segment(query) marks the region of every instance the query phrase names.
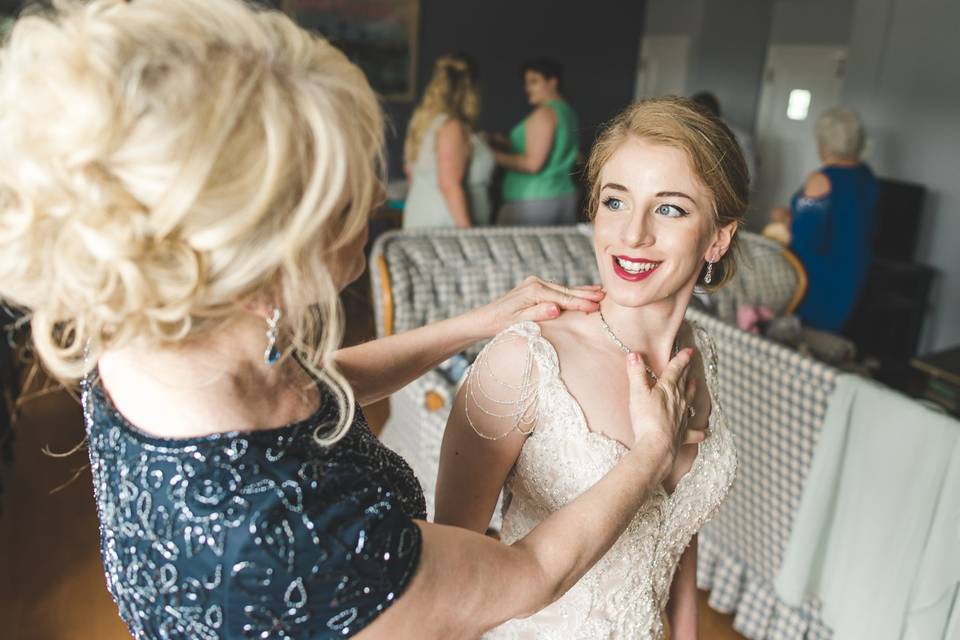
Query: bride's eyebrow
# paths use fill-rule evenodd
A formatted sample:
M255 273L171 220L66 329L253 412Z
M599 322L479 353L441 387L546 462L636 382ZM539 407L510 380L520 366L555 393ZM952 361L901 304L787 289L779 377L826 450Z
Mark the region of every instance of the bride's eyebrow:
M617 183L607 183L602 186L602 189L606 189L609 188L615 190L621 191L629 194L629 189L622 185Z
M670 191L657 192L656 197L680 197L685 198L689 200L694 203L696 202L692 197L682 192Z

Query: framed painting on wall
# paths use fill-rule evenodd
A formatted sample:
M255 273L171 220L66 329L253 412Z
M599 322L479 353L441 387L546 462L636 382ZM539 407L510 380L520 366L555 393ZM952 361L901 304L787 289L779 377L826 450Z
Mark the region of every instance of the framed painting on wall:
M419 13L419 0L282 0L283 9L305 28L320 33L340 49L365 72L374 90L387 99L394 101L413 101L416 90L417 47Z

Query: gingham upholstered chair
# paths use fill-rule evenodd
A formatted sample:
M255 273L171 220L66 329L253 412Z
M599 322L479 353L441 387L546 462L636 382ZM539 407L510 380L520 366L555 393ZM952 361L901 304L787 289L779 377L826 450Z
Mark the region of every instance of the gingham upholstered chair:
M734 629L753 640L820 640L832 637L819 615L819 603L810 599L798 610L777 599L772 582L779 569L812 460L813 453L838 371L798 352L690 309L686 316L704 326L717 344L720 374L720 403L736 440L739 464L736 482L714 519L703 528L699 536L698 586L710 590L709 603L714 610L735 614Z
M785 548L835 374L834 369L691 308L687 317L702 324L716 340L720 362L721 402L738 445L740 461L738 479L716 518L700 534L699 586L711 589L710 603L716 610L735 614L735 628L753 639L828 638L830 633L819 620L817 602L795 610L777 600L771 585ZM401 332L460 313L503 294L530 274L572 286L597 282L596 264L590 237L576 227L550 228L492 228L468 230L432 230L385 233L373 246L370 265L377 333L381 336ZM382 440L408 460L423 485L431 518L442 433L458 381L449 379L442 369L435 369L391 396L391 412L382 434ZM784 311L797 304L798 273L776 244L747 232L740 238L745 256L740 262L741 295L750 295L749 302ZM737 304L734 293L717 304ZM471 360L483 345L476 345L467 356Z
M768 308L778 316L793 314L806 292L808 283L805 269L795 255L778 243L753 232L739 231L738 236L737 270L733 279L717 292L710 294L715 314L725 322L736 325L738 308L742 305L760 305Z

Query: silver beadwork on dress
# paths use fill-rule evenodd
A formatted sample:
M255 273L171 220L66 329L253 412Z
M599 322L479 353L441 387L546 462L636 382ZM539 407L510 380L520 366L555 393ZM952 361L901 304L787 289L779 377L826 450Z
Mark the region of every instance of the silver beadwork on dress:
M476 434L483 439L495 441L504 438L515 430L524 435L529 435L537 418L537 385L532 379L534 364L533 357L528 351L522 368L519 384L512 384L499 377L488 362L488 354L508 337L502 334L495 338L478 356L466 381L466 393L465 414L468 422ZM499 420L509 420L509 429L497 435L486 435L476 426L470 413L471 404L489 416ZM487 376L492 384L497 385L499 392L505 393L507 399L498 399L495 395L496 391L485 389L481 380L482 376ZM489 409L484 407L488 403L493 406Z
M669 495L661 485L652 495L607 554L559 600L532 616L507 622L484 636L486 640L516 640L535 637L541 640L563 640L571 638L660 640L664 634L662 620L675 568L692 537L717 510L734 479L737 462L733 439L726 426L719 394L716 350L706 330L693 324L694 337L702 355L712 409L709 416L710 435L702 445L692 467ZM509 545L525 536L544 519L586 491L609 472L629 450L619 442L589 428L582 410L560 377L559 360L551 343L543 337L535 323L525 322L511 327L490 344L501 344L509 338L524 340L533 365L525 398L534 398L545 410L535 410L536 421L526 427L531 431L504 486L506 506L500 540Z
M107 584L125 623L136 640L169 639L227 640L237 638L347 638L356 634L396 600L413 576L420 558L421 535L413 520L427 517L422 491L412 471L400 457L379 443L359 410L344 438L327 448L317 444L313 434L318 425L338 422L339 406L331 391L321 384L321 405L312 417L287 426L244 433L233 432L180 440L154 438L136 429L114 407L94 370L83 382L82 398Z

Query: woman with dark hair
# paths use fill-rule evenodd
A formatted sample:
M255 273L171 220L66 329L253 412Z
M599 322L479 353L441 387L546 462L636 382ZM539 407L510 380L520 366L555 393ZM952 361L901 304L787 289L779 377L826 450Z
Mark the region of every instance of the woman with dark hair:
M508 140L504 140L506 149L495 152L497 163L507 170L503 184L503 205L499 212L498 225L536 225L571 224L576 221L577 196L571 172L579 154L577 114L562 95L562 66L553 60L539 59L524 64L522 68L525 90L535 110L511 130Z

